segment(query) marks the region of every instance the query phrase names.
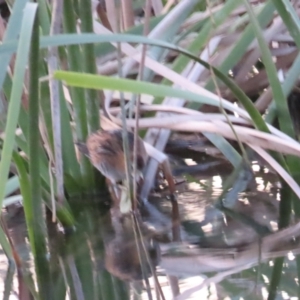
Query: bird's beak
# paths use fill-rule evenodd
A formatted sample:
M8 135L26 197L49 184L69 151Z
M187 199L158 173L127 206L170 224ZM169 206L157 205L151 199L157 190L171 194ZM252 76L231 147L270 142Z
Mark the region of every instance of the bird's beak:
M89 157L89 151L85 143L79 142L75 142L75 146L76 144L80 152L88 157Z

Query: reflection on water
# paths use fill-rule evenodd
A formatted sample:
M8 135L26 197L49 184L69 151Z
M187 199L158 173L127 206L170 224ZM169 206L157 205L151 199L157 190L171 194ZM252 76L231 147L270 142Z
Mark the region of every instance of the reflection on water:
M134 219L132 215L120 216L106 208L106 214L94 204L89 205L89 199L80 199L77 218L78 222L76 228L62 229L48 223L49 244L51 271L62 293L61 300L66 293L70 299L75 299L76 289L73 284L80 280L84 299L150 299L145 287L150 287L154 298L160 293L157 289L151 271L156 268L161 289L166 299L172 299L170 284L164 268L169 268L169 272L179 277L179 287L181 292L201 283L206 278L216 274L218 267L210 265L202 268L205 273L196 275L192 273L193 259L209 263L213 253L220 264L226 263L227 257L231 258L248 245L277 230L278 210L278 201L280 197L280 185L277 177L260 163L253 162L252 167L255 177L253 182L249 181L248 188L236 194L237 201L230 199L229 208L220 206L220 198L232 167L217 159L205 165L190 159L185 161L185 166L175 161L174 174L176 172L177 194L181 223L180 231L184 244L194 245L188 249L191 260L182 260L181 266L178 254L166 255L163 249L172 240L171 231L171 204L168 198L163 179L158 183L149 201L149 206L142 209L141 217ZM240 299L262 299L266 297L272 271L271 263L264 263L258 268L254 266L227 277L220 281L193 293L187 299ZM10 207L5 215L14 244L26 266L30 261L22 207ZM284 267L285 276L282 280L283 290L278 293L283 298L296 296L298 283L295 279L296 270L295 257L290 255ZM0 258L1 263L0 275L4 280L7 270L7 263L2 252ZM15 276L13 283L13 291L9 299L17 299L14 293L18 294L18 282ZM209 250L198 256L192 253L196 249ZM185 263L185 273L180 273ZM100 199L100 203L107 202L107 199ZM3 294L4 283L0 287ZM141 284L143 278L148 280ZM65 290L66 285L72 287Z

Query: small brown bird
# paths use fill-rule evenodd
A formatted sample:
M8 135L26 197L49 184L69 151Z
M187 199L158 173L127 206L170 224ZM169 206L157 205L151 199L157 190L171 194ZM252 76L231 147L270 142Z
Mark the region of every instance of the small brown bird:
M107 178L114 184L125 179L126 179L126 164L124 156L123 141L122 130L99 130L89 136L85 144L77 143L80 151L89 157L92 164ZM137 179L140 177L146 162L146 158L147 156L144 144L141 138L138 137L137 150L137 168L138 174L136 174ZM134 135L132 132L128 132L128 137L130 156L131 161L133 161L134 141Z

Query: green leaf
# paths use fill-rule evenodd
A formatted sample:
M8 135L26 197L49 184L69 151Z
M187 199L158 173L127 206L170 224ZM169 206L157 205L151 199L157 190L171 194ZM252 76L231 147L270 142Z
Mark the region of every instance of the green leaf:
M88 135L87 104L81 100L85 98L85 94L84 90L76 88L71 88L70 92L72 100L74 112L74 117L76 133L77 138L81 141L85 141ZM82 59L81 50L78 44L74 44L67 47L68 54L67 59L68 59L69 69L78 72L82 72L83 68L83 64ZM76 17L73 8L74 1L63 1L64 13L64 27L67 32L71 33L76 32ZM82 177L82 185L87 189L88 189L94 186L94 175L92 167L89 161L86 157L83 157L80 164ZM95 124L95 120L93 120L93 127Z
M287 102L282 89L281 84L277 76L277 70L273 61L271 52L265 40L263 35L259 24L256 18L250 5L247 0L243 0L247 8L253 28L261 50L262 60L264 64L272 90L273 96L276 103L277 111L281 130L293 138L294 134L292 123L289 112Z
M297 13L293 7L291 2L288 0L272 0L278 12L295 42L299 50L300 48L300 24L299 17Z
M190 101L194 101L199 103L208 104L216 106L219 106L219 101L211 98L194 93L163 85L146 82L137 81L128 79L119 78L97 75L63 71L56 71L54 74L54 78L58 79L63 81L70 86L74 86L84 88L98 89L117 90L125 92L130 92L140 94L146 94L159 97L169 97L184 98ZM232 111L236 108L228 102L228 104L224 103L224 108Z
M3 40L3 44L7 43L9 41L17 39L20 32L21 27L21 23L23 15L23 11L25 6L28 1L26 0L17 0L14 4L4 36ZM6 75L7 69L8 66L11 59L11 54L12 56L13 52L9 52L4 55L0 55L0 87L1 89ZM14 43L16 50L17 44L17 42Z
M4 197L6 197L17 190L19 188L20 184L19 185L19 180L18 176L14 176L10 178L9 179L6 184Z
M9 260L13 260L13 256L11 247L3 230L1 226L0 227L0 244L2 248Z
M37 5L29 2L25 7L24 12L24 17L23 17L19 43L13 79L13 86L11 96L9 103L6 127L5 128L5 137L0 164L0 207L2 207L2 203L5 193L5 189L14 145L15 137L15 132L17 125L20 109L25 71L27 64L33 25L35 13L36 13Z
M29 151L29 163L30 197L24 197L24 209L27 228L31 228L29 239L34 258L39 294L41 299L49 300L53 299L53 291L48 260L47 237L45 222L43 214L43 204L41 188L41 179L39 166L41 153L40 148L39 117L39 32L39 25L38 16L33 13L34 23L31 29L32 29L32 34L30 51L29 70L30 77L29 88L29 133L28 137Z

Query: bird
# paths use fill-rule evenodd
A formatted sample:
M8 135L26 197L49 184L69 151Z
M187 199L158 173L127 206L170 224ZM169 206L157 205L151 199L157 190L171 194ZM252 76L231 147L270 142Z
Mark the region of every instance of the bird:
M101 172L104 176L110 180L113 185L126 179L126 163L124 154L122 129L110 130L103 130L101 129L91 134L87 139L85 143L76 143L79 149L79 151L86 155L90 160L93 166ZM142 172L146 163L147 155L143 141L139 136L137 139L137 173L135 179L137 180L142 177ZM129 147L130 159L133 163L134 155L134 134L131 132L127 132Z

